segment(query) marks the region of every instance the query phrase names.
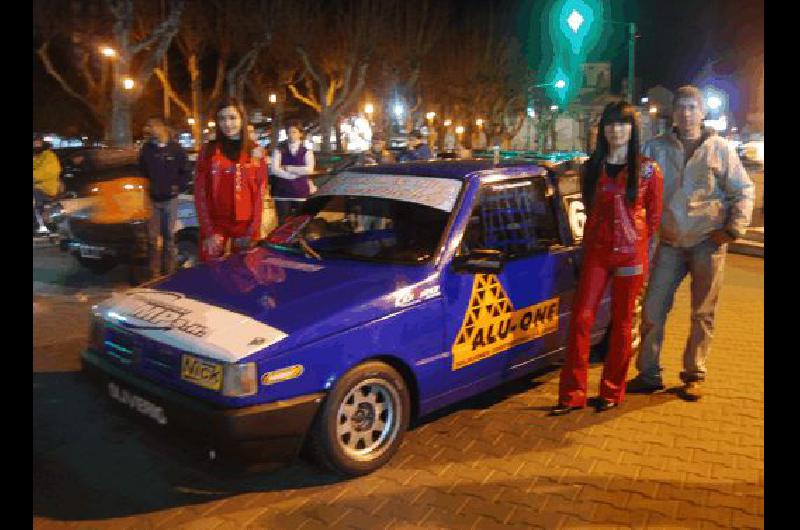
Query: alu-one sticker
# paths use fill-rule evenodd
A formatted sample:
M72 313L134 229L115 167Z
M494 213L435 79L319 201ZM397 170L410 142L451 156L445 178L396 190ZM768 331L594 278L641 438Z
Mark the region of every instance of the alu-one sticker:
M559 318L559 301L557 297L517 310L513 306L497 277L493 275L476 275L474 281L469 305L452 350L452 370L458 370L517 345L530 341L557 330Z

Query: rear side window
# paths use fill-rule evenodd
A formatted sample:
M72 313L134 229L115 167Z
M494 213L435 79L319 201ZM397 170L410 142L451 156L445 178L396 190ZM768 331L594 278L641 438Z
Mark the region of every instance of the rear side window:
M491 249L503 251L507 259L512 259L526 256L549 249L553 245L559 243L558 231L549 194L543 178L534 178L487 184L482 186L478 200L473 209L467 229L462 240L461 253L466 253L476 249Z

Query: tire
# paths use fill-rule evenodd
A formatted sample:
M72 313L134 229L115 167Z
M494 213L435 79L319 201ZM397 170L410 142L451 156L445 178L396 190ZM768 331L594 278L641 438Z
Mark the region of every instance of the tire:
M332 389L322 406L314 422L311 435L311 448L313 456L322 467L346 476L356 476L370 473L387 463L397 450L409 423L410 415L410 399L406 383L396 370L383 362L369 361L357 366L345 374Z
M176 243L177 254L175 264L175 269L189 268L199 263L199 247L198 236L193 234L188 234L180 237Z
M115 259L107 257L99 259L85 258L78 256L77 258L80 264L89 270L94 274L98 275L107 273L117 265L117 261Z
M643 301L645 289L643 287L642 291L636 299L634 307L634 312L632 322L631 345L631 358L633 359L638 354L641 343L641 328L643 305ZM604 336L598 343L591 347L590 354L590 363L598 363L604 361L608 351L609 347L612 323L608 327Z

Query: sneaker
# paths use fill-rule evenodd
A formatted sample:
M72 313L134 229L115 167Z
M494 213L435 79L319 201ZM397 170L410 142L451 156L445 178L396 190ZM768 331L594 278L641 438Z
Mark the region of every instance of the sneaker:
M687 401L697 401L701 399L703 394L702 389L702 384L699 380L694 382L689 382L679 389L679 396L683 399Z
M575 410L579 410L585 407L579 406L572 406L559 404L553 407L552 407L550 411L549 416L562 416L567 414Z
M628 382L626 388L626 392L630 394L650 394L664 390L665 386L660 382L654 382L651 380L644 379L640 374Z
M595 403L595 408L596 412L604 412L610 410L619 406L619 403L611 401L607 399L602 397L598 397Z

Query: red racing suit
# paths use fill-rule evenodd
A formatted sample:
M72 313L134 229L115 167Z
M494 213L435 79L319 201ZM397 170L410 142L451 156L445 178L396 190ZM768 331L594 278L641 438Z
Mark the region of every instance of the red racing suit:
M601 297L611 280L611 335L600 384L600 397L615 403L621 403L624 397L626 377L631 354L631 334L635 300L640 293L648 273L648 248L650 240L659 228L662 210L663 177L658 164L650 159L640 156L638 193L634 204L629 204L625 197L627 166L623 167L614 180L608 177L603 163L594 198L585 227L583 240L584 258L573 306L566 360L560 373L559 404L574 407L586 406L587 397L587 377L590 348L590 333Z
M195 181L195 203L200 229L200 259L204 262L210 258L222 256L229 239L246 237L254 240L259 236L267 174L267 161L265 157L252 158L250 153L242 152L238 161L232 161L225 157L218 146L211 145L201 151L198 159ZM222 251L216 255L209 255L206 250L204 241L214 233L223 237Z

